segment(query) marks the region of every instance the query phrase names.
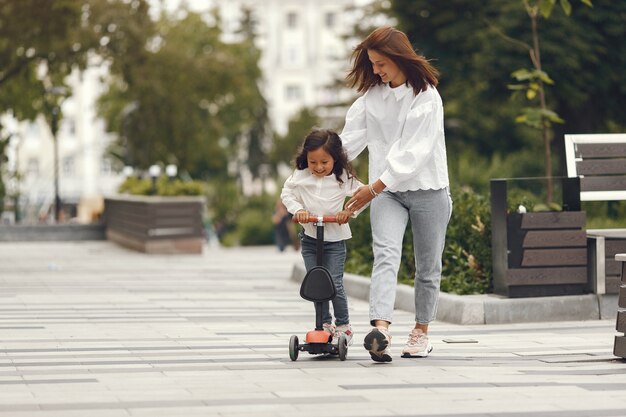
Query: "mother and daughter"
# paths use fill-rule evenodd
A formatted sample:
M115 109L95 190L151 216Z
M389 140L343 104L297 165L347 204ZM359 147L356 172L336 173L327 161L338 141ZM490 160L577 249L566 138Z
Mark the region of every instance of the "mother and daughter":
M334 344L343 333L351 344L353 336L343 282L343 269L346 256L345 241L352 236L347 221L370 205L374 261L370 287L369 316L372 329L365 335L363 345L375 362L391 362L389 326L392 322L398 272L401 260L403 236L409 219L411 224L416 268L414 291L415 303L415 324L401 353L401 357L426 357L433 350L428 335L429 323L435 319L438 301L445 236L452 209L450 196L444 133L444 121L442 101L436 89L438 73L423 56L417 54L404 33L388 26L375 30L354 49L348 83L362 94L348 110L343 131L339 134L330 130L314 129L305 139L296 157L296 170L285 182L281 197L288 210L303 227L301 234L301 251L307 271L315 266L316 228L308 222L309 215L336 214L337 224L326 225L324 239L325 267L330 270L338 295L332 300L335 324L327 302L323 308L324 329L333 336ZM365 186L356 177L349 162L357 157L367 147L369 155L369 181Z

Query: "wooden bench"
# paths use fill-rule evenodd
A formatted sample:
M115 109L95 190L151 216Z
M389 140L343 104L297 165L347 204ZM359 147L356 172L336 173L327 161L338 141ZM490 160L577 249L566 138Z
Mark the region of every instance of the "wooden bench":
M626 253L618 254L615 257L616 262L621 266L621 285L619 293L617 319L616 326L616 330L622 333L626 333ZM615 336L614 349L614 355L626 359L626 335L619 336Z
M578 135L565 135L565 148L568 177L580 177L580 201L609 201L626 200L626 134L580 134ZM619 292L621 267L615 259L616 253L626 253L626 229L587 229L588 269L588 280L592 291L597 294L615 294Z

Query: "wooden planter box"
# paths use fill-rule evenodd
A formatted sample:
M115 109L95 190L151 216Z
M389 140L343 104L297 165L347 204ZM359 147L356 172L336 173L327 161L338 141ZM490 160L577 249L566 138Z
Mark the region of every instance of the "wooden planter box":
M564 184L564 206L571 211L527 213L507 213L507 205L506 180L492 180L491 185L493 282L495 293L512 298L583 294L589 292L587 266L586 214L580 211L580 203L567 200L565 196L571 187L575 188L578 178L562 179L570 183Z
M198 254L202 253L205 239L202 217L205 202L203 197L164 197L142 196L125 196L105 199L104 221L106 226L106 235L107 239L129 248L148 253L170 254L175 253L187 253Z

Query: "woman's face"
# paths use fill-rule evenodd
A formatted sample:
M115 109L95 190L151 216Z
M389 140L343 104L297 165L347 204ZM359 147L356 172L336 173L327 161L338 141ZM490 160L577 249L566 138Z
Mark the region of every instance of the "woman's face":
M334 160L332 156L321 147L315 150L308 151L307 156L308 168L313 175L319 177L324 177L332 174L334 164Z
M371 49L367 50L374 74L378 75L384 83L388 83L392 87L396 87L406 82L406 77L400 69L390 58Z

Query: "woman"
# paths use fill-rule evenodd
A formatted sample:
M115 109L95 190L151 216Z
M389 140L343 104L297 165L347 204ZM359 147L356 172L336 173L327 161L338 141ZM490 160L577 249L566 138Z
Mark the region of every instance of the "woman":
M433 350L427 334L429 323L435 319L439 292L445 235L452 208L452 202L450 198L444 132L443 104L436 89L438 73L425 58L414 51L406 35L394 28L384 27L375 30L355 48L352 57L352 68L347 77L349 84L364 94L356 100L347 112L345 127L340 135L349 159L355 159L367 146L369 153L369 184L359 189L345 205L352 210L358 210L371 201L371 220L373 239L374 262L370 292L370 321L373 328L364 338L364 345L375 362L391 362L389 326L392 322L398 271L401 259L403 237L409 218L411 223L416 265L415 288L415 325L402 352L402 357L425 357Z

